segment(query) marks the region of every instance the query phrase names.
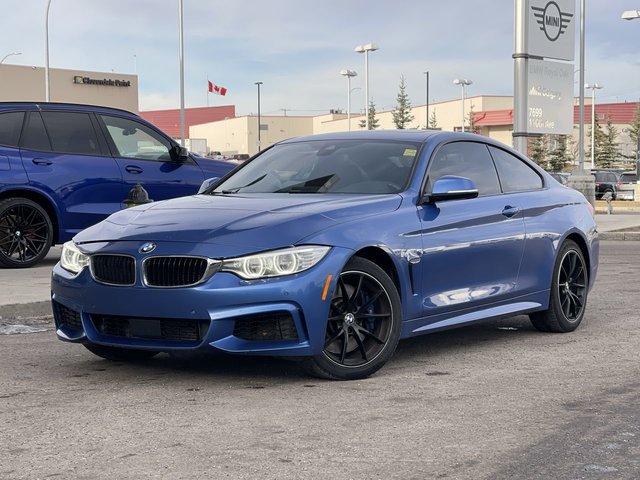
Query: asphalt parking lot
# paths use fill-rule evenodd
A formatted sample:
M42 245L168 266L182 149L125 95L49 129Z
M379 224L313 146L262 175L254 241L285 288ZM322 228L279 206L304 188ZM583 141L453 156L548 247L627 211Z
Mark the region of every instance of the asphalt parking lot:
M199 478L470 479L640 479L640 383L638 299L640 295L640 242L604 242L601 246L600 273L582 326L574 334L542 334L534 330L524 316L403 341L391 362L370 380L350 382L325 382L305 376L294 363L274 359L210 356L175 359L165 355L141 364L111 363L95 357L81 347L56 341L44 302L1 308L0 326L22 325L36 332L0 335L0 479L65 478ZM0 271L5 286L10 275L31 275L34 286L48 279L47 265L40 270Z

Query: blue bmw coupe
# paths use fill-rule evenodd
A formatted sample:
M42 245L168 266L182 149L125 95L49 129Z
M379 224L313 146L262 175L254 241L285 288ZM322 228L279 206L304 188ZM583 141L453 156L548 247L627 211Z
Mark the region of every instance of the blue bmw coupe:
M333 379L365 378L381 368L392 356L400 339L498 317L527 313L536 329L548 332L570 332L577 328L584 316L588 293L596 278L599 246L593 208L581 194L558 183L536 165L505 145L477 135L429 131L363 131L296 138L276 144L194 196L162 201L118 212L66 242L52 278L52 299L58 338L82 344L94 354L112 360L141 360L163 352L212 348L230 353L298 357L310 374Z

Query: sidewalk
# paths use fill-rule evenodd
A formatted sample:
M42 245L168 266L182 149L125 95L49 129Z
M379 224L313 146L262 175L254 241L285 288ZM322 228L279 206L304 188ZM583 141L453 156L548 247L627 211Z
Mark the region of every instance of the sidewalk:
M598 225L599 236L600 240L633 240L640 241L640 213L620 213L616 214L614 209L614 214L609 215L605 214L596 214L596 221Z

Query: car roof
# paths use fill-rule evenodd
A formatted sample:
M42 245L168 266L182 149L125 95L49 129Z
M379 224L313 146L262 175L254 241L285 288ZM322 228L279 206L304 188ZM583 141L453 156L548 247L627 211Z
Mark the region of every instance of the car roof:
M37 102L33 101L29 102L21 101L15 101L13 102L0 102L0 110L31 109L40 109L43 107L54 107L54 109L67 109L80 110L125 113L129 115L136 115L135 113L122 109L111 107L96 105L76 103L56 102Z
M424 143L431 140L441 141L452 140L474 140L497 145L501 145L500 143L493 141L490 138L474 134L467 133L432 130L359 130L350 132L338 132L312 135L294 138L282 141L281 144L310 141L335 140L388 140L407 141Z

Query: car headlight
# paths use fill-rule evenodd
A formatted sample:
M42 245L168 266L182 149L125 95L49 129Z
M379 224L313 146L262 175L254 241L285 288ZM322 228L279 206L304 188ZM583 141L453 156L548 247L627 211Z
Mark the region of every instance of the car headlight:
M64 243L60 260L61 265L64 269L77 274L84 268L89 265L90 257L79 250L73 242L72 240L68 242Z
M250 280L269 277L283 276L298 273L308 269L315 265L326 255L330 248L326 246L301 246L230 259L225 260L220 270L233 273L244 279Z

